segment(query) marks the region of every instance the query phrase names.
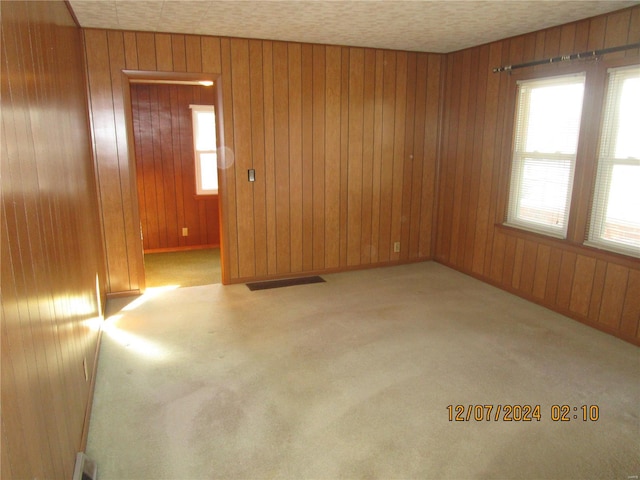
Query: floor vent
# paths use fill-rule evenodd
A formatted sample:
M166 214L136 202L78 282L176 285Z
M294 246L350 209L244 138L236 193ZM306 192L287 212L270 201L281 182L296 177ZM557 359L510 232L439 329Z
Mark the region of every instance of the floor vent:
M312 276L308 277L304 277L258 282L246 283L247 287L252 291L269 289L308 284L319 283L325 282L325 280L318 276Z

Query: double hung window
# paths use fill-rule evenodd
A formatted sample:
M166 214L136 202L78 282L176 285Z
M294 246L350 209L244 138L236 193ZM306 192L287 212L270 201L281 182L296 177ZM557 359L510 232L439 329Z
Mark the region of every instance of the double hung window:
M516 84L516 101L509 195L506 210L506 225L625 255L640 257L640 65L604 69L601 65L589 65L582 73L520 80Z
M566 237L579 134L583 100L585 78L583 74L525 81L518 83L516 128L507 224L562 238Z
M599 150L597 170L588 239L588 244L622 253L640 256L640 67L633 67L612 69L608 70L608 85Z
M192 112L195 166L196 180L196 193L200 195L218 194L218 183L215 117L214 106L210 105L190 105Z

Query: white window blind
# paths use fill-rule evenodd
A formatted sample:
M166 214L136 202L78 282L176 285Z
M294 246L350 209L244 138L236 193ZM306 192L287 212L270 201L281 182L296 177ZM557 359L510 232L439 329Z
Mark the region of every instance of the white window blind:
M198 195L213 194L218 194L218 183L215 118L214 106L210 105L190 105L192 112L196 182L196 190Z
M608 83L601 135L597 171L590 223L586 244L613 251L640 257L640 66L635 66L612 69L608 70Z
M517 104L510 190L506 224L561 238L566 236L583 101L585 73L573 75L522 81L518 83Z

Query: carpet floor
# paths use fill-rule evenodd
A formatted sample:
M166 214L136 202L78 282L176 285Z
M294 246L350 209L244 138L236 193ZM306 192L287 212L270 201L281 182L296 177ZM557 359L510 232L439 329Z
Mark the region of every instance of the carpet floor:
M195 286L221 283L220 254L219 248L199 249L175 252L149 253L144 255L146 287L157 287L173 285L182 286Z
M141 298L110 300L102 340L87 451L97 462L99 479L352 479L629 479L640 473L640 349L622 341L433 262L324 275L327 282L251 292L245 285L151 288ZM583 422L583 405L592 419Z

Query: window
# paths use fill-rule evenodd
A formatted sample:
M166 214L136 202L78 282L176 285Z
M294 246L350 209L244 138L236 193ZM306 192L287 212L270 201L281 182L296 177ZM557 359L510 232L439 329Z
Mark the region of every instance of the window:
M608 69L608 83L601 135L594 195L587 244L621 253L640 256L640 70L638 66Z
M513 77L512 90L515 114L513 128L510 181L504 216L506 226L554 237L570 243L640 258L640 110L640 65L622 57L607 60L570 65L559 74L540 77L541 72L551 71L551 67Z
M214 106L210 105L189 105L192 111L194 146L195 167L196 177L196 193L200 195L218 194L218 183L215 118Z
M510 193L507 214L507 224L529 230L562 238L566 237L580 126L585 80L585 73L579 74L518 82L514 145Z

